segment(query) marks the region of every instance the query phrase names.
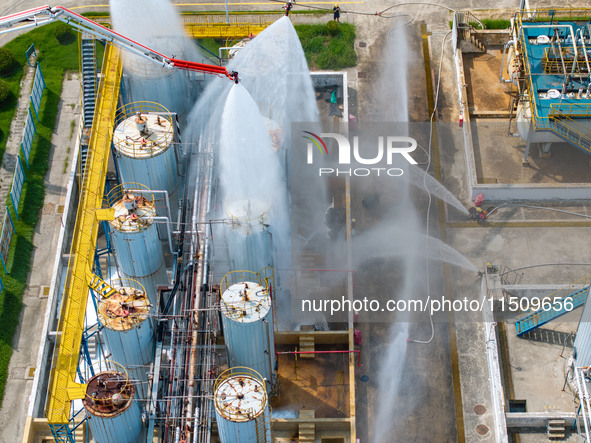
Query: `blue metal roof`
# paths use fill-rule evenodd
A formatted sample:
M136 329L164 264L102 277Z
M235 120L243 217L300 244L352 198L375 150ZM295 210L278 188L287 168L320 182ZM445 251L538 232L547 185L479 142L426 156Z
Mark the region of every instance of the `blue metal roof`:
M552 47L550 43L544 44L529 41L543 35L552 37L556 26L571 25L575 34L580 26L573 22L561 22L552 24L548 22L524 22L522 43L525 48L532 84L534 90L531 98L535 103L539 117L543 118L548 116L551 104L571 104L584 105L591 104L591 99L576 98L576 93L580 89L587 90L587 77L580 78L576 74L570 78L570 82L567 91L575 93L575 98L554 98L539 98L539 92L546 92L550 89L555 89L562 92L565 75L549 74L545 73L543 63L545 49ZM571 32L566 28L559 28L560 36L565 40L561 43L563 48L572 48ZM538 26L544 24L545 28L529 28L526 26ZM589 52L591 44L587 51L591 60Z

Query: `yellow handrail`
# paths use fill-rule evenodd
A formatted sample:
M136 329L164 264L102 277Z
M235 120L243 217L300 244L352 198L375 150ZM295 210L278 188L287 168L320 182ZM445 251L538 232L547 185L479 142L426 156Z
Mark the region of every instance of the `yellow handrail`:
M95 253L99 222L104 189L118 97L122 70L119 50L108 45L105 52L105 61L102 69L104 76L99 86L98 97L90 141L85 175L83 179L66 280L64 291L48 391L46 414L49 424L64 424L69 422L71 401L85 396L85 386L76 382L76 376L82 339L91 272Z
M520 22L523 16L527 18L534 18L526 21L537 21L535 22L544 21L569 20L578 21L583 19L588 20L591 16L591 8L582 8L572 7L570 8L559 8L537 9L522 10L516 14Z
M566 115L555 114L550 116L549 121L553 122L556 126L550 126L549 129L556 134L567 138L578 147L588 153L591 153L590 143L591 141L591 130L585 126L581 125L577 121ZM571 135L570 137L566 137L566 135L558 130L561 122L565 128Z
M591 103L588 102L584 103L554 103L550 105L550 116L558 116L562 117L566 116L587 117L591 116Z

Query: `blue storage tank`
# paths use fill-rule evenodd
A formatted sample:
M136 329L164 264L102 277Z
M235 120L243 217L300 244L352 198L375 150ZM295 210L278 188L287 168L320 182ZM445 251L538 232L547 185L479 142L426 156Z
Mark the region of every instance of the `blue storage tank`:
M272 443L271 435L270 416L267 393L264 387L264 382L259 374L250 368L236 367L227 370L218 377L214 386L214 395L217 426L221 443Z

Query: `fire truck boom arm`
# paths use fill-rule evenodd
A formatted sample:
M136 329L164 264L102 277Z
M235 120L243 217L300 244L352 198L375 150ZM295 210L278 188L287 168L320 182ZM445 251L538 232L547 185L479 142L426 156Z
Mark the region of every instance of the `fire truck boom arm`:
M47 5L13 14L0 18L0 28L8 28L0 31L0 35L5 33L46 24L58 20L62 21L81 31L90 33L99 38L169 69L181 69L225 76L238 83L238 76L236 72L229 72L221 66L206 64L171 58L142 44L124 36L62 6L51 7Z

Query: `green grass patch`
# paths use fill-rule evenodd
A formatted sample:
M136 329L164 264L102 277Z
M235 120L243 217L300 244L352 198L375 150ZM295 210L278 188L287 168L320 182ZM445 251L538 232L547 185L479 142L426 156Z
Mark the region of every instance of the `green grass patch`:
M110 17L110 12L106 11L93 11L95 12L90 12L82 13L81 15L92 20L93 20L93 17Z
M198 45L210 53L209 56L213 57L213 54L218 57L219 52L219 48L227 46L225 40L221 39L197 39L196 41Z
M481 21L484 26L486 30L501 29L506 29L510 28L511 24L510 20L502 19L482 19ZM470 22L471 25L476 28L480 28L479 24Z
M510 28L511 24L510 20L502 19L480 19L481 22L485 30L499 30L506 29ZM478 30L482 29L479 23L475 21L469 21L468 24L473 28ZM453 21L449 21L450 30L453 26Z
M355 36L355 29L354 25L347 23L342 23L338 25L338 31L332 36L327 24L310 24L294 25L302 45L310 69L335 70L356 66L357 60L354 46Z
M26 287L31 264L31 254L33 250L33 237L45 196L44 178L48 170L48 162L51 146L50 142L58 111L58 104L62 90L62 82L65 70L78 70L78 44L76 40L66 45L59 44L53 32L54 24L38 28L7 43L6 47L12 50L17 59L18 67L13 74L5 78L13 87L14 96L10 104L3 106L0 110L0 128L4 128L0 138L0 160L6 148L6 132L15 113L16 100L19 94L19 83L26 65L25 52L32 43L34 43L47 88L44 93L40 108L40 122L35 121L38 134L34 139L30 159L30 169L25 171L27 180L24 185L20 203L19 214L20 222L13 216L15 231L10 250L7 266L10 273L6 275L0 266L0 273L6 289L0 294L0 379L0 405L4 395L9 363L12 353L12 344L22 306L22 298ZM9 197L8 206L13 210ZM31 325L22 325L25 329Z
M354 47L355 35L355 29L354 25L346 23L340 23L336 31L331 31L326 24L303 24L294 26L302 45L310 69L336 70L355 66L357 61ZM231 42L229 43L222 39L199 39L198 44L217 55L219 47L232 46ZM328 23L336 23L332 21Z

